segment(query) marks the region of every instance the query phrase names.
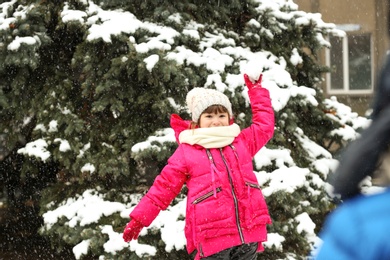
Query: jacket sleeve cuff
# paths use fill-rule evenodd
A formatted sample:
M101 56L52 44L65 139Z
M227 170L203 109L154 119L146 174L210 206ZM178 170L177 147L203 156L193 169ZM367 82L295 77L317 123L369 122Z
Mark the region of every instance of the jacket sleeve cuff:
M130 214L130 218L134 219L141 223L146 227L148 227L158 215L161 210L153 201L146 196L144 196L139 203Z

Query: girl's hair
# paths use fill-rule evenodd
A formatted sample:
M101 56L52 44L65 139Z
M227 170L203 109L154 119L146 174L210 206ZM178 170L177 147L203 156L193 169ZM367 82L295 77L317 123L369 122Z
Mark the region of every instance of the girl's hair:
M213 113L215 114L220 113L228 113L229 119L231 116L228 110L225 106L219 105L212 105L208 107L201 113L201 115L205 113ZM197 122L191 122L190 128L193 129L198 128L200 124L200 120L201 116L200 116Z

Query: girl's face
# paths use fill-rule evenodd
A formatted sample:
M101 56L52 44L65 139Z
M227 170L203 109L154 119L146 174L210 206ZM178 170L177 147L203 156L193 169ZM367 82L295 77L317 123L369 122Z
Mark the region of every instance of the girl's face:
M225 112L222 112L210 113L205 112L201 114L199 121L199 127L202 128L212 127L225 126L229 126L229 113Z

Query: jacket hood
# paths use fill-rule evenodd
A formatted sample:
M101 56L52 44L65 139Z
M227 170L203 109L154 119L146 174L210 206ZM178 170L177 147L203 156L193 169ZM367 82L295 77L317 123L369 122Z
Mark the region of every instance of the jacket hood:
M182 119L179 115L175 114L172 114L170 119L170 123L171 127L174 131L175 132L175 136L177 143L181 143L179 141L179 134L183 131L189 129L190 129L191 123L191 121Z

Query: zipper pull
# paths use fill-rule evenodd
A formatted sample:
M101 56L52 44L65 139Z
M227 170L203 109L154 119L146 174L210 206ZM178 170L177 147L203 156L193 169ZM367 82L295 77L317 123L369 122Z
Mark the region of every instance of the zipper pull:
M215 174L219 171L217 170L212 157L211 153L208 148L206 151L209 159L210 161L210 170L212 177L212 183L214 196L216 199L216 195L215 178Z

